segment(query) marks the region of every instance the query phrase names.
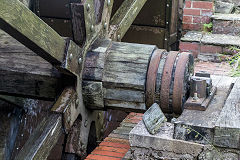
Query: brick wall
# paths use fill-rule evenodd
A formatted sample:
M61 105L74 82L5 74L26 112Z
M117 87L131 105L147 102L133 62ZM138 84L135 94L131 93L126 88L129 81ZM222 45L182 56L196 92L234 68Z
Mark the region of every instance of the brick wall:
M213 1L211 0L205 1L207 0L202 1L186 0L185 2L183 14L183 30L193 30L195 31L202 30L203 24L208 23L212 20L209 18L212 16L213 12Z

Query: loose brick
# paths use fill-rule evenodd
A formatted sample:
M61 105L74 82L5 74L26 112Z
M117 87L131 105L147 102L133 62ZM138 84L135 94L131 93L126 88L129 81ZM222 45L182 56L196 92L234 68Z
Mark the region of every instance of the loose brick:
M213 15L213 11L211 10L201 10L201 14L202 16L206 16L211 17Z
M193 1L185 1L185 8L191 8L192 2Z
M213 2L198 1L193 1L192 4L192 8L207 9L213 9Z
M223 51L221 46L207 45L201 45L201 51L199 52L204 53L222 53L222 51Z
M112 157L99 155L89 154L91 155L88 155L86 159L89 160L121 160L121 158Z
M192 16L183 16L183 23L192 23Z
M210 17L204 16L205 17L199 16L193 16L193 23L200 23L202 24L206 23L210 23L211 19Z
M108 142L103 142L105 141L102 142L98 145L103 146L108 146L118 148L123 148L128 149L131 147L129 145L125 144L118 143Z
M119 158L120 158L124 157L125 153L120 153L108 151L100 150L94 150L91 154L99 155L108 156Z
M191 15L200 16L200 9L191 9L185 8L183 13L185 14L183 15Z
M180 42L180 48L179 46L180 50L187 51L197 51L201 48L200 47L199 43L185 42Z
M196 31L201 30L201 26L203 25L199 24L187 24L183 23L183 29L186 30L195 30Z
M119 148L104 146L100 146L95 149L96 150L101 150L113 152L123 153L126 154L126 153L128 150L129 149Z

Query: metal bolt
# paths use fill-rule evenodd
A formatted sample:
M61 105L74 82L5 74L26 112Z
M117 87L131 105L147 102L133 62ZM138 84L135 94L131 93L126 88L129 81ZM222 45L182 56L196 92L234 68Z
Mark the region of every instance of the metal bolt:
M78 63L81 64L82 63L82 59L81 56L78 60Z
M86 8L88 12L90 9L90 4L89 5L88 3Z
M95 26L91 25L90 30L92 33L94 31L94 27Z
M167 7L169 7L169 4L167 4Z
M104 29L108 28L107 27L107 23L104 23Z
M79 99L75 99L77 100L75 102L77 106L79 103Z
M198 100L198 95L199 94L195 93L194 94L193 100L196 101Z
M69 59L72 60L73 56L72 52L69 56Z
M121 36L119 35L117 35L117 39L120 40Z
M165 23L168 24L168 22Z
M69 124L71 120L70 115L67 119L67 121Z
M111 0L107 0L107 5L110 6L111 2Z
M86 118L84 125L86 128L88 124L88 122Z
M167 41L167 38L165 38L165 41Z

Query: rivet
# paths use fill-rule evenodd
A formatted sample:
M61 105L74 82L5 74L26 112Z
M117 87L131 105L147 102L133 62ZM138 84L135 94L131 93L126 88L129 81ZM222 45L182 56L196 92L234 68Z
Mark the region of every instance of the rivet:
M167 4L167 7L169 7L169 4Z
M81 64L82 63L82 59L81 56L78 60L78 63Z
M167 41L167 38L165 38L165 41Z
M69 57L70 60L72 60L73 56L72 52Z
M90 30L92 33L94 31L94 27L95 26L91 25Z
M108 28L107 27L107 23L104 23L104 29Z
M111 0L107 0L107 5L110 6L111 2Z
M87 8L86 8L88 12L90 9L90 4L87 4Z
M168 22L165 23L168 24Z

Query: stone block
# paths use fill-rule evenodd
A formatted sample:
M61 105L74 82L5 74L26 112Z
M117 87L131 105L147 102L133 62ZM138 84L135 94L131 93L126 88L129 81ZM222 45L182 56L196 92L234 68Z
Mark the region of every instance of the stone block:
M142 121L137 125L134 128L130 133L129 138L129 140L131 148L131 152L139 152L134 154L138 155L142 155L136 158L141 159L149 159L154 153L156 157L157 156L165 158L187 158L187 157L191 159L196 158L201 152L203 148L203 145L195 143L180 140L174 139L173 138L173 132L174 128L173 124L167 122L161 127L160 132L155 135L151 135L147 130L144 125ZM134 159L137 157L133 158Z
M234 8L234 4L233 3L229 3L220 1L216 1L215 4L215 12L218 13L228 14L232 13L232 12Z
M167 121L167 120L164 114L161 109L157 103L155 103L144 113L143 117L143 121L149 133L154 134L158 133L160 129L160 128L163 124L163 123Z

